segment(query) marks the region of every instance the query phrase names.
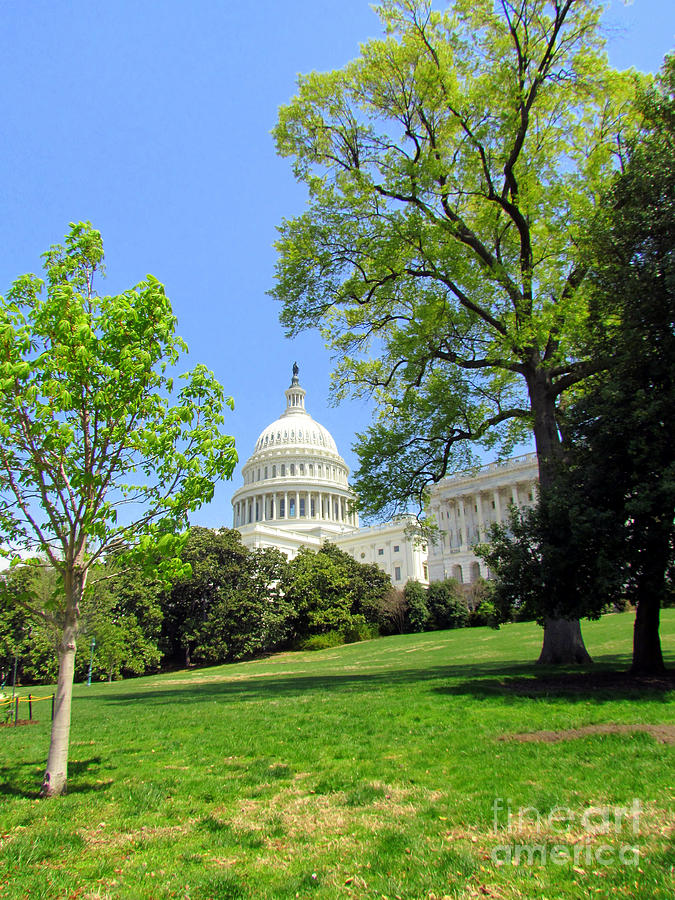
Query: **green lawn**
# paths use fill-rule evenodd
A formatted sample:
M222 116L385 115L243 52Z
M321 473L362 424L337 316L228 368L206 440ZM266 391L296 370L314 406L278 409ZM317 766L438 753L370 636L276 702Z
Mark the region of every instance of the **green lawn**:
M631 685L609 673L628 667L633 617L624 613L584 625L584 637L596 663L587 680L563 682L532 664L540 649L541 631L533 624L400 636L313 653L287 653L259 661L74 689L69 796L48 802L36 799L49 736L48 703L37 704L38 725L0 730L0 897L41 898L327 898L594 897L672 898L673 746L644 730L586 734L552 742L503 740L505 735L542 730L557 731L601 724L674 725L675 711L663 683ZM670 665L675 664L675 609L663 614L662 641Z

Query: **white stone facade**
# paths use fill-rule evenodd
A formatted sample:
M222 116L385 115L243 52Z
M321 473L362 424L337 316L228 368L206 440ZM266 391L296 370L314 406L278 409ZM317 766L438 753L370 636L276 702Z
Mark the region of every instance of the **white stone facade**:
M294 364L292 383L286 391L286 409L279 418L264 429L242 471L244 483L233 495L233 527L240 531L243 543L250 548L276 547L292 559L303 546L318 550L327 539L361 562L376 564L389 575L395 587L403 587L410 579L425 584L452 576L465 584L489 575L484 563L476 558L471 547L486 538L490 523L506 520L510 504L520 507L534 503L539 478L535 453L482 467L474 472L445 478L430 489L430 515L439 527L438 540L427 548L410 534L410 520L405 516L382 525L360 528L354 504L355 496L348 482L349 470L328 430L313 419L305 408L305 390L299 385L297 368Z
M430 513L439 528L438 539L429 546L428 564L430 581L436 581L452 577L464 583L472 583L479 577L490 577L484 562L476 557L471 548L476 544L485 541L490 525L496 522L507 522L510 505L520 508L533 505L536 500L538 487L538 470L536 454L531 453L500 462L488 464L472 472L443 479L430 489Z
M408 530L409 520L405 517L384 524L363 528L352 534L340 536L335 542L340 548L355 558L358 562L375 564L389 574L394 587L401 588L411 579L426 585L429 581L426 545L420 546L416 540L412 539Z

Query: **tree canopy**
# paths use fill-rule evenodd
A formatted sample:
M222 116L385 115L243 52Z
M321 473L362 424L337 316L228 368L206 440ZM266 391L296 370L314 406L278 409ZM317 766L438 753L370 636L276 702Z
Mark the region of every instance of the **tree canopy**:
M45 280L29 273L17 279L0 305L0 532L5 554L19 561L19 551L41 553L62 580L61 601L38 609L28 596L23 601L60 630L59 678L49 758L42 793L55 795L65 790L72 679L82 597L92 568L110 554L140 548L147 557L152 548L171 560L177 546L172 536L186 525L187 513L211 498L215 481L232 473L236 459L233 439L221 432L225 399L222 387L202 364L181 376L176 386L169 372L187 346L175 333L176 321L162 283L150 275L134 288L114 296L99 296L95 282L102 270L103 250L101 234L86 222L72 225L63 245L52 246L44 255Z

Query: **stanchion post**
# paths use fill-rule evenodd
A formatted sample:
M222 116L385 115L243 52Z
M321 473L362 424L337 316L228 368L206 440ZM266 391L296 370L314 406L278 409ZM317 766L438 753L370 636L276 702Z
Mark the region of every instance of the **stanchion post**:
M51 703L51 719L53 722L54 716L55 696L56 695L52 694Z
M14 725L17 726L18 724L19 703L19 699L18 695L15 699L15 720Z
M28 695L29 713L29 721L32 721L32 695L30 694Z

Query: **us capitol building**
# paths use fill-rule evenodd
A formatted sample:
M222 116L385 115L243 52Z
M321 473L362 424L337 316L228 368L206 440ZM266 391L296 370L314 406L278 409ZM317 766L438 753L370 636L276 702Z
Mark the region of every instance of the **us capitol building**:
M537 462L535 453L482 467L471 473L446 478L430 488L430 512L439 527L439 538L427 548L409 534L410 517L401 517L384 524L360 528L355 503L356 497L348 482L349 470L330 432L310 416L305 407L305 392L298 380L298 366L294 364L292 382L285 392L286 406L280 417L261 432L253 452L242 469L244 484L233 494L233 525L248 548L276 547L292 559L302 546L318 550L325 541L330 541L360 562L374 563L388 573L395 587L403 587L409 579L423 583L453 577L466 584L489 574L472 550L473 545L485 538L491 522L504 520L510 504L529 505L536 499Z

